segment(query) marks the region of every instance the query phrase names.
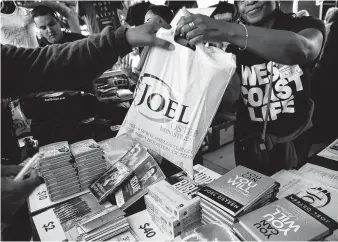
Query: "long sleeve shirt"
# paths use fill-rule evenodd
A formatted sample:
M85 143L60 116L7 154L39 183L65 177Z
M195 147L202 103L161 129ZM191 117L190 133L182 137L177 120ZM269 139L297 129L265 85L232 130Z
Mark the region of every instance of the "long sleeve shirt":
M23 95L31 93L52 90L62 90L69 89L90 83L97 77L116 63L119 57L123 57L132 50L126 39L124 28L119 28L114 34L113 27L107 27L99 34L90 36L86 39L60 45L52 45L41 48L31 49L19 48L9 45L1 45L1 93L2 97L7 97Z

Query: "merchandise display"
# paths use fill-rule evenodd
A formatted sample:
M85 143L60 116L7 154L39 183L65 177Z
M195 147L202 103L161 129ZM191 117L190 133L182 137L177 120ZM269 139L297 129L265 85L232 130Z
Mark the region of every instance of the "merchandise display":
M209 222L210 219L215 219L232 227L238 219L238 217L267 204L275 199L279 186L278 182L271 178L242 166L238 166L227 173L220 178L202 188L198 193L198 195L201 199L202 215L202 221Z
M328 27L312 13L311 1L304 1L299 7L310 9L310 16L304 17L291 13L291 5L281 1L140 1L54 1L41 0L30 3L23 1L1 1L0 27L3 75L1 174L1 241L132 241L232 241L338 241L338 138L334 129L328 134L321 126L329 125L333 120L319 120L326 115L318 107L326 106L317 94L329 92L324 88L310 88L310 83L326 83L317 80L322 68L326 69L325 52L337 29L337 16L332 16L328 38L320 39ZM56 41L38 49L38 41L48 36ZM315 5L322 17L326 1L316 1ZM80 33L86 36L74 42L70 37ZM334 97L326 110L334 110ZM293 10L299 5L295 0Z

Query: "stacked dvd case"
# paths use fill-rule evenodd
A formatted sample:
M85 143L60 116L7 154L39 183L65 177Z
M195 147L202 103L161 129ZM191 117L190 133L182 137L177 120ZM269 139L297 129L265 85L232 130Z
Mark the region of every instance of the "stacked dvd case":
M202 210L202 223L206 224L214 221L218 221L232 227L238 219L238 217L243 215L253 210L263 206L275 200L280 185L273 179L257 172L242 166L238 166L227 173L220 178L214 181L200 189L197 194L201 199L200 203Z
M39 152L44 154L43 158L39 162L38 166L38 170L42 177L44 178L51 201L55 201L74 194L80 192L81 188L80 183L77 177L77 172L75 168L71 162L72 159L70 150L69 145L67 141L63 141L61 142L53 143L39 148Z
M268 205L251 212L239 218L239 222L235 224L233 228L236 234L244 241L322 241L334 231L338 228L338 223L294 194L291 195L276 201Z
M189 198L176 189L176 188L166 181L164 180L159 182L152 185L148 188L148 195L145 196L145 202L147 210L149 214L153 220L163 233L167 234L170 239L173 239L181 234L184 230L190 226L195 223L200 222L201 218L200 207L200 201L199 197Z
M75 159L74 165L77 169L78 173L77 173L81 187L82 189L86 189L99 177L107 170L107 164L104 158L104 153L102 148L92 139L88 139L78 142L74 143L70 145L71 152Z

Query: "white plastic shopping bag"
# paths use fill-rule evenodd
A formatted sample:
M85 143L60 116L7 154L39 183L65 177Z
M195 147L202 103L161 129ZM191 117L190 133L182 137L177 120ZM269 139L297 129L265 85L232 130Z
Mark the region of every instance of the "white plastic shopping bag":
M174 29L168 30L160 29L157 34L158 38L166 39L175 45L175 51L170 51L155 47L151 49L143 68L133 102L128 112L118 135L127 133L143 145L157 153L184 170L189 176L193 178L193 159L202 143L231 77L235 69L235 62L232 55L214 47L206 47L202 45L197 45L195 50L182 46L174 41Z

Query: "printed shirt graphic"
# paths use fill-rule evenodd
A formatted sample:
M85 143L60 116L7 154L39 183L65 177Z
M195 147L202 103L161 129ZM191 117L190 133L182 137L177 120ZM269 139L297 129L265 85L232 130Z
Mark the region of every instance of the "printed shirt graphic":
M267 132L279 136L286 136L300 127L306 120L309 110L310 77L309 72L314 65L315 61L306 66L294 65L285 65L273 62L260 57L248 51L236 52L238 67L237 71L241 78L241 93L243 104L236 119L241 123L241 127L251 132L262 132L264 121L266 116L270 81L272 76L272 87L270 109L268 119ZM307 28L314 28L319 30L325 34L325 26L312 17L294 18L289 15L280 12L277 16L277 20L274 29L289 30L297 33ZM273 73L271 76L271 66Z
M9 44L14 45L18 47L30 48L34 48L38 47L38 44L35 32L35 27L29 12L27 9L18 6L12 14L0 14L1 24L1 44Z

